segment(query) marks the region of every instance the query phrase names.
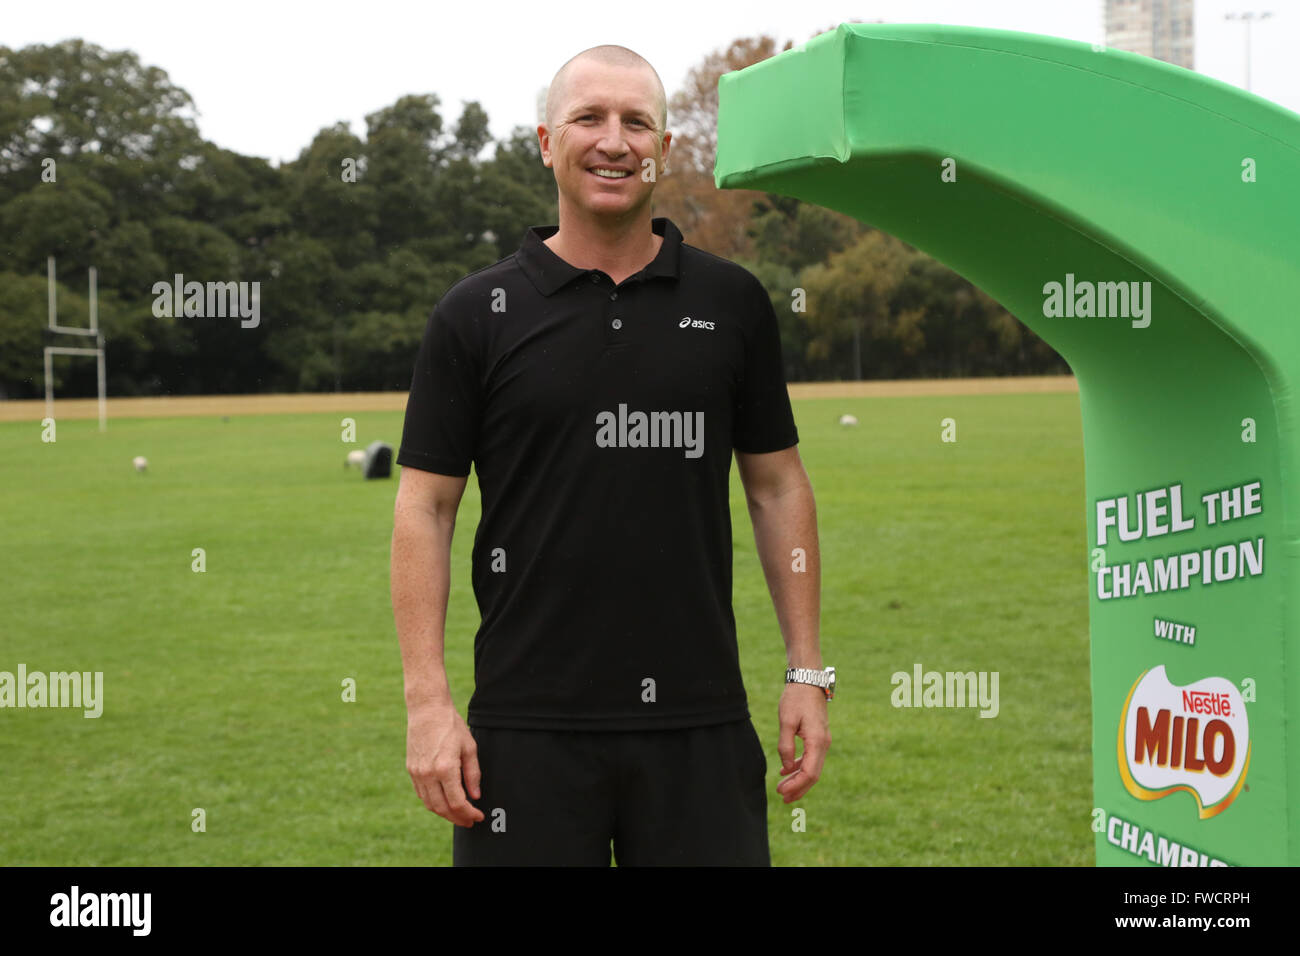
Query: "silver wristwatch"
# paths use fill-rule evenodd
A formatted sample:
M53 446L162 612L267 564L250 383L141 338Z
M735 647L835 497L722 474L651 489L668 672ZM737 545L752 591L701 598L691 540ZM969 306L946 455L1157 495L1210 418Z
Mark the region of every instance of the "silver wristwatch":
M828 701L833 699L836 681L835 667L828 667L823 670L791 667L786 670L786 683L803 683L815 685L823 689Z

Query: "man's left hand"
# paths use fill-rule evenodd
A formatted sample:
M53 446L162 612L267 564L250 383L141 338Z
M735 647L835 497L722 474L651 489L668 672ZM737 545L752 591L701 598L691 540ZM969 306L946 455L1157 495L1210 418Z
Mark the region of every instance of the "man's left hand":
M779 702L779 720L780 724L778 753L782 761L781 775L786 777L776 788L787 804L804 797L819 779L831 740L828 722L828 704L824 691L817 686L797 683L787 683ZM795 760L796 736L804 741L803 754Z

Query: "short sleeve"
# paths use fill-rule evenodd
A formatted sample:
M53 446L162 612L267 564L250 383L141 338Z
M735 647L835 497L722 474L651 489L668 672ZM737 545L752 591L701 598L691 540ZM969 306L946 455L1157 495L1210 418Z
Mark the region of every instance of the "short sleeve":
M406 410L401 444L396 461L400 465L451 476L468 476L475 451L482 408L481 365L465 335L466 330L448 319L440 303L430 316L416 360Z
M798 435L784 376L779 325L770 297L759 281L751 276L751 290L745 299L747 304L744 371L737 395L733 431L733 448L744 453L768 453L788 448L798 443Z

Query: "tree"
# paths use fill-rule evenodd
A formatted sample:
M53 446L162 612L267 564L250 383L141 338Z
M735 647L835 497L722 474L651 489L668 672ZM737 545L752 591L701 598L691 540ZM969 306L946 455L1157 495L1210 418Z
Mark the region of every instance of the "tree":
M50 46L35 45L17 51L0 46L0 178L35 171L43 158L74 159L89 154L111 161L166 157L175 161L190 153L200 142L194 120L194 103L185 91L173 85L163 69L142 66L137 55L129 51L110 52L77 38Z
M684 87L669 99L669 130L673 132L666 172L655 190L655 212L673 219L691 244L728 259L752 258L753 250L749 227L750 207L762 194L747 190L718 190L713 182L718 108L718 79L724 73L739 70L779 53L775 39L765 35L734 40L726 49L713 51L688 73ZM789 49L792 44L788 41L782 49Z
M806 290L808 305L806 318L812 337L808 347L808 359L827 364L834 377L860 379L867 370L886 373L877 377L892 377L900 358L917 354L926 344L919 324L924 308L895 310L890 300L920 255L910 246L874 228L863 233L850 247L831 256L827 263L808 266L800 276L800 285ZM863 365L863 342L871 343L869 364Z

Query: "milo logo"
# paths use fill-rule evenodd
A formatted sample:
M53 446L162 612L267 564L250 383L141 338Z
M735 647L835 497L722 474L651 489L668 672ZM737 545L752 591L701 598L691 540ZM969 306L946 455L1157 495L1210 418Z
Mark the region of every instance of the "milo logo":
M1117 737L1119 773L1128 792L1140 800L1156 800L1181 790L1195 797L1200 819L1210 818L1228 808L1243 787L1250 756L1249 728L1245 705L1235 685L1223 677L1209 677L1185 686L1172 685L1162 664L1143 673L1134 684L1125 702Z

